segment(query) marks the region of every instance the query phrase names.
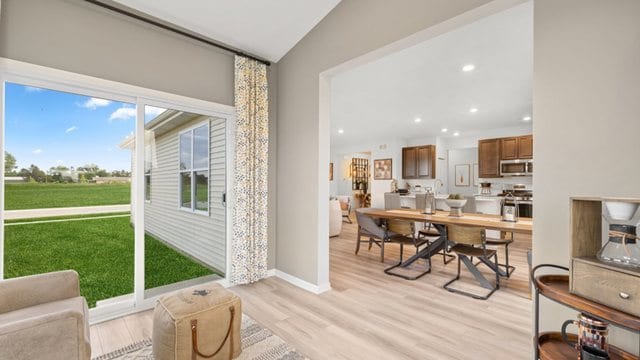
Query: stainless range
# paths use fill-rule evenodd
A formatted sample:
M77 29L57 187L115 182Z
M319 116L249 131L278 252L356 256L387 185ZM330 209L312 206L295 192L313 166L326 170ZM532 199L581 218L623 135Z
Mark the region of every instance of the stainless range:
M513 197L506 198L505 201L507 205L513 205L516 203L518 204L519 216L524 217L533 217L533 197L532 190L526 189L525 185L518 184L510 186L505 186L502 193L497 195L503 197L511 194Z

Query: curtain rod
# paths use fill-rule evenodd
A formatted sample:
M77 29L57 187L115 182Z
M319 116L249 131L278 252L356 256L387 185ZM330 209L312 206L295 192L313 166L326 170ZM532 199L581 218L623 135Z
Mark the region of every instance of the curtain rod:
M239 56L247 57L270 67L270 62L242 52L221 44L214 42L202 37L194 35L176 28L172 27L150 19L125 10L102 2L97 0L84 0L84 1L100 7L120 14L146 23L163 29L189 38L221 49Z

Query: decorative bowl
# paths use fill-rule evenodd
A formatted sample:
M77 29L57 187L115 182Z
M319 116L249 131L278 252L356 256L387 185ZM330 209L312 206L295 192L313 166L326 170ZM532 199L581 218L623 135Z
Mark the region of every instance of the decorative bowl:
M610 217L614 220L623 221L627 221L632 219L638 208L640 204L636 203L625 202L615 201L605 201L604 203Z
M446 199L445 202L450 208L461 208L466 204L467 200L468 199Z

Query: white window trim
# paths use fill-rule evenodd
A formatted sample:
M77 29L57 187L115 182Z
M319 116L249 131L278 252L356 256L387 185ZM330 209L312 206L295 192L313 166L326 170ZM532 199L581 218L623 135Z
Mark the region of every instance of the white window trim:
M136 161L135 171L131 177L137 182L133 190L136 201L132 201L132 209L135 213L134 293L108 301L89 311L91 324L152 308L159 296L144 298L144 195L139 195L144 193L144 106L146 105L195 113L225 119L226 123L226 154L226 228L226 275L231 273L231 260L232 216L235 203L233 156L235 145L232 137L235 132L235 108L230 106L103 79L0 57L0 148L4 148L4 86L8 82L108 99L116 101L132 103L137 106L137 113L135 137L137 141L135 149ZM4 216L0 210L0 280L4 278ZM4 209L4 187L0 185L0 209ZM225 286L230 286L227 278L216 281ZM0 171L0 184L4 183L4 173ZM4 166L4 157L0 156L0 165Z
M178 202L179 210L195 214L207 216L210 216L211 201L210 194L211 188L210 184L211 180L210 162L211 150L210 136L211 138L210 127L210 118L207 119L185 129L184 129L178 133L178 182L179 186L178 193ZM207 168L194 168L194 149L195 141L194 130L204 126L206 126L207 132ZM207 210L205 211L196 209L195 197L196 193L195 182L195 173L199 171L208 171L207 194ZM191 169L187 170L182 170L180 167L180 160L181 136L186 133L191 133ZM181 175L184 173L191 173L191 206L190 208L182 206L182 201L181 197L182 193L182 182Z

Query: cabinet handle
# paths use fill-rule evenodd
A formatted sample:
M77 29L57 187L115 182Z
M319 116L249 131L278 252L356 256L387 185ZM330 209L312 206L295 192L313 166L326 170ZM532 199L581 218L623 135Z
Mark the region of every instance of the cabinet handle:
M624 292L620 292L619 295L620 298L626 300L630 298L630 295L629 294Z

